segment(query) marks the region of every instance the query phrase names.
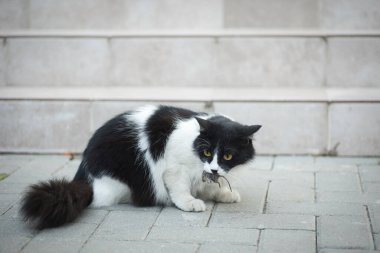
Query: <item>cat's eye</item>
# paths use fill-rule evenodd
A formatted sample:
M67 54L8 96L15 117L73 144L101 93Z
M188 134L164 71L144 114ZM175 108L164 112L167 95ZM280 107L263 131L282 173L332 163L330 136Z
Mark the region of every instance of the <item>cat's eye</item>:
M205 149L203 152L204 156L209 157L211 157L212 154L211 153L209 150Z
M231 155L233 154L226 154L223 156L224 160L228 160L227 161L231 160L233 156Z

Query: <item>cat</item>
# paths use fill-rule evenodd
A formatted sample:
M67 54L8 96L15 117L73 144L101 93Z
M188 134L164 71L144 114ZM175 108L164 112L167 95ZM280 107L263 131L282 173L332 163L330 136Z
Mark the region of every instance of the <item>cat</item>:
M252 142L253 134L260 129L260 125L243 125L232 120L226 116L215 114L198 113L185 109L161 105L149 105L118 115L107 122L93 134L83 154L83 158L73 180L55 179L33 185L28 190L23 197L20 210L25 220L38 229L56 227L75 220L87 206L96 207L109 206L121 203L132 203L138 206L173 205L184 211L202 212L206 210L205 200L228 203L239 202L241 198L236 190L231 190L224 184L205 183L201 180L203 171L224 177L232 169L246 165L254 159L255 151Z

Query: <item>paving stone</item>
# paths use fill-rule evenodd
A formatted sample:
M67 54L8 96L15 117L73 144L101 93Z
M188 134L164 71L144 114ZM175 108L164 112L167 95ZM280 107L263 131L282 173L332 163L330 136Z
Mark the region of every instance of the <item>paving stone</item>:
M111 211L106 218L94 234L94 238L106 239L111 240L141 240L145 239L158 216L160 212L151 212L115 211Z
M378 157L335 157L319 156L315 158L315 163L317 166L322 165L376 165L380 162L380 158Z
M24 253L46 252L62 253L73 252L78 252L82 246L84 242L72 240L65 240L63 243L62 240L57 240L45 239L33 238L21 252Z
M78 159L74 159L76 160L69 161L60 169L54 172L53 175L54 178L65 178L71 180L75 175L78 169L81 162L82 161Z
M329 112L330 143L333 145L340 143L337 151L339 155L354 155L358 156L362 155L371 156L378 156L380 152L380 105L375 103L335 103L330 105ZM355 61L360 62L356 58ZM372 51L371 54L375 54ZM344 59L345 62L348 59Z
M324 248L340 248L363 249L370 249L371 245L370 240L370 234L369 234L367 221L365 217L357 216L322 216L317 219L318 224L317 225L319 233L318 242L319 247Z
M98 225L89 223L72 223L56 228L52 228L43 230L36 235L33 240L41 241L60 241L61 243L65 243L71 241L78 241L84 243L90 236L94 232Z
M315 245L315 232L309 231L282 230L281 230L264 230L262 233L260 242L259 251L260 253L281 252L304 253L312 253L316 252Z
M367 182L375 182L380 183L380 167L379 165L375 165L373 166L359 166L359 171L362 181Z
M368 208L371 220L373 231L375 233L380 233L380 205L378 204L371 204L367 206L369 207Z
M321 18L320 20L322 29L329 29L354 30L359 29L363 30L380 29L380 19L378 10L380 9L380 3L375 0L364 0L359 2L354 0L339 0L335 1L323 0L319 2L320 4L320 12Z
M212 208L207 208L207 211L203 212L185 212L174 207L167 207L163 209L154 225L156 226L169 227L185 227L189 226L194 227L206 227L207 224L210 218Z
M22 220L23 218L19 211L20 211L20 200L19 200L15 202L14 202L10 209L7 211L1 216L0 217L8 219L17 220Z
M209 243L201 245L201 246L198 252L201 253L229 253L233 252L246 253L252 253L257 251L257 247L256 246L242 245L238 245L222 243Z
M208 227L204 228L196 227L184 227L179 234L178 230L170 228L160 227L153 227L146 240L153 241L166 241L175 242L198 243L223 243L244 244L251 245L255 246L259 235L259 230L253 229L220 228L212 228Z
M22 197L18 194L0 194L0 215L4 214L7 211Z
M30 155L28 159L22 156L12 156L0 155L0 173L12 174L12 173L21 168L25 167L29 164L32 159Z
M375 192L380 193L380 182L373 183L371 182L364 182L363 184L363 188L364 192Z
M364 250L348 249L320 249L319 252L322 253L376 253L380 252L380 251L370 250Z
M265 199L267 184L266 182L251 182L251 186L249 187L245 185L241 187L236 189L240 192L241 200L239 203L217 203L216 208L217 212L245 212L260 213L262 209ZM234 185L231 181L231 186L235 189Z
M316 183L317 191L359 191L361 190L360 185L359 178L357 173L335 172L317 172L316 175Z
M183 243L167 242L152 242L126 241L113 241L97 239L92 239L87 243L85 244L83 248L80 252L83 253L93 253L100 252L98 253L109 252L120 253L129 252L133 252L140 253L144 252L148 253L153 252L172 253L176 253L180 252L187 253L187 252L192 253L196 252L196 251L199 246L196 244Z
M23 193L29 184L27 183L12 183L6 182L8 181L2 182L0 180L0 194L19 194Z
M108 215L109 211L105 210L87 209L85 209L78 219L74 222L79 223L85 223L96 224L100 224L107 215Z
M363 194L359 192L318 192L316 193L317 197L317 201L324 202L348 203L364 203L362 204L371 203L380 203L380 198L379 194L375 193L365 193Z
M275 158L274 165L274 170L282 170L301 171L305 171L303 170L309 171L313 171L315 170L314 161L314 157L308 156L278 156Z
M269 229L294 229L311 230L315 230L315 217L312 215L305 215L283 214L256 214L240 212L238 213L227 213L217 212L211 217L210 227L229 228L246 228Z
M314 200L314 192L313 188L309 187L293 185L286 181L272 181L269 188L268 197L268 201L283 201L306 202L313 202Z
M374 234L375 246L376 249L379 249L380 247L380 234Z
M0 238L6 235L10 236L25 237L31 238L37 233L26 225L24 221L18 220L0 218Z
M37 183L38 181L51 179L54 172L61 168L67 163L68 159L67 157L59 156L37 156L36 159L27 164L26 166L18 170L8 177L6 179L4 182L11 183L18 183L22 184L33 183Z
M17 235L12 235L8 234L8 235L1 234L0 239L0 252L9 253L19 253L20 251L31 239L30 237Z
M339 216L348 215L352 215L365 216L366 212L365 208L362 204L344 203L303 203L280 201L273 202L268 202L266 208L266 213L271 214L294 214L313 215L317 216L326 215L341 215Z
M255 136L255 147L258 153L273 154L283 153L302 154L319 154L327 145L327 131L325 127L327 123L327 110L326 106L320 103L238 103L216 102L214 104L215 111L228 115L241 122L247 124L260 124L264 126ZM291 126L293 131L279 131L278 126ZM316 133L311 138L310 132ZM299 138L294 138L295 133ZM313 114L309 113L313 110ZM298 112L296 113L288 113L290 112Z
M145 207L136 206L132 204L123 203L125 204L119 204L111 206L102 207L98 208L94 208L90 207L88 208L95 210L99 210L118 211L126 211L143 212L147 212L158 213L161 211L162 207L159 206Z
M225 28L253 28L260 29L299 28L317 28L319 23L318 3L310 0L280 1L272 0L266 1L252 0L254 1L244 0L224 0L225 20ZM287 8L286 12L282 11Z

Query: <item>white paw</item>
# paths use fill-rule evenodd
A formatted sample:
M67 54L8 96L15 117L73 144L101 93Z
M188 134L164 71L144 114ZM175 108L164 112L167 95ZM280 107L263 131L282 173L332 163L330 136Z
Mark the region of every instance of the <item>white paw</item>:
M206 211L206 207L205 202L199 199L193 199L186 202L179 206L178 207L184 211L186 211L201 212Z
M234 190L232 192L228 190L226 190L219 193L216 199L216 201L224 203L236 203L241 201L241 199L240 195L238 191Z

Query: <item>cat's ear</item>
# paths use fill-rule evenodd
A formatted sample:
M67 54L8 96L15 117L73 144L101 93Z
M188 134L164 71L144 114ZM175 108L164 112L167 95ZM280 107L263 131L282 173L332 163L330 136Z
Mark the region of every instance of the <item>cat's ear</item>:
M245 135L249 137L250 138L252 138L254 133L255 133L263 126L259 125L249 125L251 126L246 126L245 129Z
M209 123L207 120L196 117L195 118L197 121L200 127L200 132L204 132L208 130L206 129L208 129L210 124Z

